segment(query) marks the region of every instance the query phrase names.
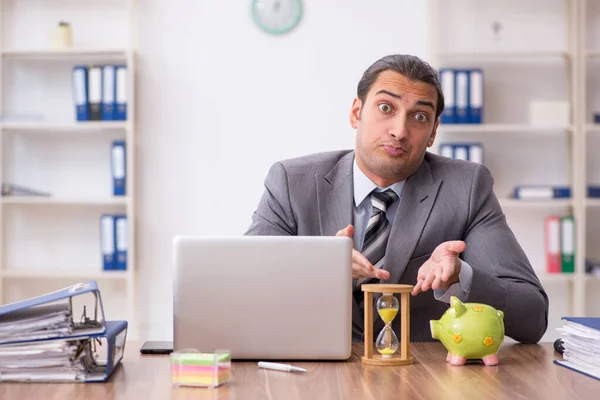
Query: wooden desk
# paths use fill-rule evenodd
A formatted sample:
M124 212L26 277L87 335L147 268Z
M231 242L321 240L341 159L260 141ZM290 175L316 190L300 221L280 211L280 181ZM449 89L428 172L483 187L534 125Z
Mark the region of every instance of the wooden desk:
M139 355L140 343L128 342L123 363L107 383L71 384L35 384L5 383L0 385L0 399L63 399L67 400L158 399L310 399L456 399L588 399L597 398L600 387L599 381L554 364L555 354L551 343L536 345L505 344L500 351L500 365L493 367L474 364L457 367L445 362L445 351L441 343L411 343L411 351L416 360L415 364L408 366L382 367L361 365L362 345L355 345L353 356L348 362L292 363L307 368L309 372L300 374L258 369L255 362L234 362L232 368L233 380L220 388L212 390L199 388L171 388L169 357L164 355Z

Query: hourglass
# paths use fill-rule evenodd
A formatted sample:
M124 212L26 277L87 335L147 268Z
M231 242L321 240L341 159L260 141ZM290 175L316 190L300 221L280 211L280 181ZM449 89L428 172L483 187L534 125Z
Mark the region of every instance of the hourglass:
M379 365L405 365L413 363L413 358L410 354L409 348L410 342L410 294L414 288L410 285L392 284L365 284L361 286L364 296L364 356L360 359L364 364ZM374 354L373 345L373 293L379 293L383 295L377 300L376 310L385 325L379 334L375 343L376 350L380 354ZM392 323L400 310L401 321L400 340L392 328ZM400 303L395 295L395 293L399 293L401 297Z

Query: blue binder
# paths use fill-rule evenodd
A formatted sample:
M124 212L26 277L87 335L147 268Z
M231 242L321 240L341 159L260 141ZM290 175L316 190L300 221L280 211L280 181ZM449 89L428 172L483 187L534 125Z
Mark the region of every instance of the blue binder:
M477 68L469 70L469 95L468 122L472 124L481 124L483 119L483 102L484 98L483 83L483 73L482 69Z
M73 66L72 75L73 97L75 108L75 113L76 121L87 121L90 119L88 97L88 70L86 66L81 65Z
M100 237L101 259L103 270L115 270L115 258L116 254L115 247L115 221L113 215L103 214L100 218Z
M102 80L103 87L102 96L102 120L111 121L116 119L116 100L115 102L116 94L116 69L114 65L106 65L102 67Z
M128 107L127 94L127 66L121 65L116 67L116 91L115 102L116 111L115 120L119 120L123 121L127 120Z
M566 186L537 185L522 185L514 188L513 194L513 198L518 199L526 199L528 198L533 199L535 198L542 199L571 198L571 191L570 187Z
M124 196L126 193L126 146L124 140L118 140L112 142L111 155L112 176L113 182L113 196Z
M128 230L127 221L127 217L124 215L114 215L115 231L115 258L114 269L119 270L126 270L127 268Z
M592 186L588 186L588 197L591 198L600 198L600 186L596 186L590 185Z
M455 99L456 115L455 122L459 124L465 124L469 123L469 105L470 101L469 99L470 95L469 84L469 70L455 70Z
M40 296L0 307L0 334L4 335L0 340L0 358L4 360L18 359L26 363L43 363L36 365L23 364L21 368L8 368L0 366L0 381L54 382L58 381L83 382L106 381L122 361L128 325L127 321L105 321L101 295L96 282L92 280L74 285ZM97 341L104 345L103 349L107 350L105 359L99 359L95 349ZM57 354L48 352L49 347L59 348L65 352L62 358L57 358ZM35 351L36 357L23 360L23 355ZM42 364L47 360L52 360L52 365ZM83 311L76 307L82 306ZM56 362L62 362L57 367Z
M455 70L448 68L444 68L439 71L440 81L445 103L444 109L440 117L440 122L443 124L451 124L456 122L455 93Z

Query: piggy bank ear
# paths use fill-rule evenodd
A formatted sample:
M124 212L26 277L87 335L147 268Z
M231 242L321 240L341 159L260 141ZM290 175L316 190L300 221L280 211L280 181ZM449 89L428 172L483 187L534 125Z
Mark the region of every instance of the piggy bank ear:
M450 302L451 308L450 306L450 311L453 315L454 317L458 317L465 313L466 312L466 308L462 302L456 297L455 296L451 296Z

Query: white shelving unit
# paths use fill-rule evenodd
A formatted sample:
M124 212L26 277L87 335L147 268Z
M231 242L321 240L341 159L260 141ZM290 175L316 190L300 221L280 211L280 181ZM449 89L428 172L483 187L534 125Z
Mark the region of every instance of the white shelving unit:
M136 0L124 0L120 2L89 2L0 0L0 112L3 117L0 121L0 177L2 181L50 192L50 197L6 196L0 197L0 304L16 301L86 280L97 280L101 290L107 319L127 319L129 323L128 339L138 336L135 302L136 296L136 170L135 80L136 76ZM72 66L101 64L127 64L127 121L96 121L76 122L72 93ZM128 234L127 271L104 271L102 267L100 240L100 216L105 213L126 214ZM110 143L115 139L126 140L126 196L113 196L110 157ZM72 23L74 45L69 49L52 50L48 38L49 30L62 20ZM29 118L19 118L19 112L30 113ZM103 37L105 31L113 31L111 36Z
M600 151L589 138L593 135L600 140L600 125L593 122L585 90L590 87L585 78L594 70L588 67L591 62L600 62L600 41L589 47L584 38L598 37L599 28L591 34L588 29L595 28L600 17L600 3L588 0L531 0L527 2L508 0L500 4L489 0L457 0L450 3L437 0L430 1L432 34L431 64L437 69L445 67L481 67L484 73L484 124L440 125L436 142L472 141L490 144L490 169L494 175L496 192L509 222L550 296L550 326L544 341L557 337L556 327L561 326L560 317L567 315L583 316L600 312L589 307L596 302L590 297L597 289L589 290L589 285L596 285L600 279L585 272L585 261L600 243L600 230L590 231L591 226L600 226L599 216L593 218L590 213L600 212L600 199L587 199L587 187L590 182L590 172L598 169L600 162L593 165L589 155ZM546 274L543 221L546 215L574 215L576 229L575 274ZM569 101L571 116L568 126L533 126L528 123L527 113L521 109L532 99ZM543 201L529 201L507 198L505 189L526 183L566 184L572 187L572 198ZM527 21L536 18L535 33ZM595 112L600 112L600 94L596 106ZM487 165L488 153L484 146L484 161ZM512 154L519 152L524 155L519 158ZM600 172L594 184L600 184ZM600 92L600 84L592 89ZM600 82L600 72L594 75Z

